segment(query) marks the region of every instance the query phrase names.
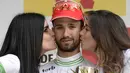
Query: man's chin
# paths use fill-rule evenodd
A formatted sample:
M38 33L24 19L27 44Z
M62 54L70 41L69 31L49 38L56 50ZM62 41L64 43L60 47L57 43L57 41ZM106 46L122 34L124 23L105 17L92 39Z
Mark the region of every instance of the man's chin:
M72 48L72 46L67 46L63 47L63 46L60 48L58 49L64 52L72 52L77 48Z
M60 44L63 46L68 46L68 47L74 44L72 43L74 42L65 42Z

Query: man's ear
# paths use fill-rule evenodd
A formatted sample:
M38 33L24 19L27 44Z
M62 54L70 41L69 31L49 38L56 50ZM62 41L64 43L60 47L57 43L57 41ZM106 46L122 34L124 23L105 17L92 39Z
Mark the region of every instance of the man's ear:
M54 33L54 27L53 25L52 30Z
M81 32L84 28L84 26L81 26Z
M52 30L54 33L54 21L52 21L52 27L53 25Z

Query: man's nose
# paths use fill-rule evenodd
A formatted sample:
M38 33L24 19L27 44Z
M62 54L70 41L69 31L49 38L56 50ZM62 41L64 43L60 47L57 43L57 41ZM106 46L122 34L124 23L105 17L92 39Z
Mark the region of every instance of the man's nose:
M70 33L69 29L66 28L64 31L64 37L70 36Z

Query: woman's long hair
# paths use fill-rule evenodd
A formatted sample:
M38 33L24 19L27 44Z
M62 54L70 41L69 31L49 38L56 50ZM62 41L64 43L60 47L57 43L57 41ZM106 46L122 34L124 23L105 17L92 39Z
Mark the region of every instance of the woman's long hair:
M130 48L130 39L128 35L127 29L123 20L117 15L109 11L105 10L100 10L96 11L89 11L84 13L87 15L88 23L90 25L91 33L94 39L96 40L97 44L97 48L95 50L97 53L99 57L99 65L100 65L104 68L104 72L107 73L117 73L121 72L121 70L123 67L124 66L123 61L124 57L123 52L123 50L125 50L129 48Z
M39 63L39 58L41 53L42 45L43 30L44 26L45 17L43 15L35 13L22 13L24 14L20 14L16 16L15 16L11 23L9 27L4 41L0 52L0 56L3 56L7 54L13 54L17 56L20 60L20 73L39 73L38 67Z

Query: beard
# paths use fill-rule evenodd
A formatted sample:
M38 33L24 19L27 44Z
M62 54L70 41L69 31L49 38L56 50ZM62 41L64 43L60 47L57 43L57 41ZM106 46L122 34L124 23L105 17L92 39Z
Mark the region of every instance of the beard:
M61 41L56 41L57 47L58 45L58 50L65 52L72 52L76 50L79 46L80 42L79 40L74 41L74 39L72 39L70 40L74 42L70 43L64 43L64 45L61 43L63 39L59 40Z

